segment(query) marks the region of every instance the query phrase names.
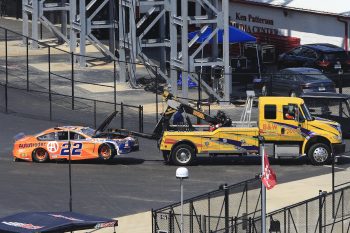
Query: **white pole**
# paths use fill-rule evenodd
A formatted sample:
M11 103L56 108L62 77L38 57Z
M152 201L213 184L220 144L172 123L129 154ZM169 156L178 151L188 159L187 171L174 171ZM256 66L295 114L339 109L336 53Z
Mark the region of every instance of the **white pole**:
M183 181L182 183L183 179L181 177L180 181L181 191L181 231L179 232L183 233L184 228L183 219Z
M262 233L266 233L266 189L264 185L262 183L262 192L261 209L261 216L262 220L261 225L261 231ZM265 151L263 138L260 138L260 146L261 164L261 175L264 176L264 159Z

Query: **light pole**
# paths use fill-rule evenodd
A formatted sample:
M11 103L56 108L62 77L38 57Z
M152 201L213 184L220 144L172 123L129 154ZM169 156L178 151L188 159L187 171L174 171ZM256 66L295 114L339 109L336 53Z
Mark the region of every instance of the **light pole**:
M180 179L181 195L181 226L180 233L183 233L184 226L183 221L183 179L187 179L189 177L189 173L187 168L183 167L178 167L176 171L176 178L179 179Z

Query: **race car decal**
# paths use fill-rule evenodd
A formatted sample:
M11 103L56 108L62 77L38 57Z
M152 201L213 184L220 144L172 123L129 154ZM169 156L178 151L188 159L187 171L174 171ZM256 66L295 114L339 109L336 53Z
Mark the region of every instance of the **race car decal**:
M53 153L57 152L59 148L59 146L57 142L55 141L50 141L49 143L48 141L47 148L48 152Z
M72 150L71 156L72 155L77 155L77 156L81 155L83 145L81 144L83 143L73 143ZM69 147L69 143L64 143L62 146L62 148L60 154L62 156L69 156L69 151L70 153Z
M38 142L40 143L29 143L19 144L19 148L21 149L35 147L44 147L46 143L42 142Z

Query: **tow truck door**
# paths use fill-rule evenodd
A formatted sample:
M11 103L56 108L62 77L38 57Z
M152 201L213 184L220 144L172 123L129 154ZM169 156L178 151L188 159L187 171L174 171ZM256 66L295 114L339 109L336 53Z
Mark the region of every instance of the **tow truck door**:
M293 104L285 104L280 107L282 108L278 115L279 119L279 124L278 131L280 134L280 140L282 141L301 142L303 141L305 136L307 136L307 127L305 119L302 112L298 106L299 105Z
M260 135L264 137L266 141L293 142L303 141L304 139L302 135L306 128L306 120L302 123L298 122L295 118L299 115L303 120L303 114L295 114L298 113L297 105L287 104L275 105L277 104L266 104L263 107L263 111L261 111L259 119L259 127ZM290 111L293 105L295 113L293 115L291 111Z

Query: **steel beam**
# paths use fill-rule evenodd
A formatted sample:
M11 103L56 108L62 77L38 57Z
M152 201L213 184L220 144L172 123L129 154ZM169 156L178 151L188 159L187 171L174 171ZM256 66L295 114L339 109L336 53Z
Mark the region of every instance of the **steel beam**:
M80 34L79 32L80 38L80 44L79 42L80 50L80 55L83 55L79 57L80 66L83 67L87 66L86 65L86 59L84 55L86 54L86 39L87 41L86 32L86 9L86 0L80 0L79 5L80 26Z
M39 15L39 3L37 0L33 0L35 1L32 1L32 33L31 38L33 38L32 44L32 48L38 48L38 41L39 37L38 35L39 29L38 31Z

